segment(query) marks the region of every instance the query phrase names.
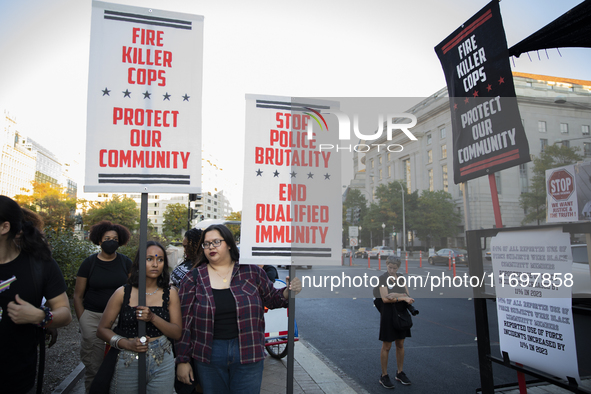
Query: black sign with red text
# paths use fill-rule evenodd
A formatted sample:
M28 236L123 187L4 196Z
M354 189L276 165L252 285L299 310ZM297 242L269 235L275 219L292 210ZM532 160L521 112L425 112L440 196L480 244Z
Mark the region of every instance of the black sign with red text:
M498 2L493 0L485 7L439 44L435 49L444 70L450 99L453 135L454 183L458 183L486 175L530 161L529 148L519 112L508 55L507 45Z

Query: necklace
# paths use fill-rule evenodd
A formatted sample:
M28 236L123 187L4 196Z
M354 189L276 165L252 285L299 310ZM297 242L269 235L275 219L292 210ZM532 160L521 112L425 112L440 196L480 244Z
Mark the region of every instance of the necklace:
M156 290L150 293L147 292L144 294L149 295L154 295L159 289L157 286Z
M232 272L232 268L228 271L224 277L221 276L217 269L210 265L211 267L221 279L222 279L223 283L227 283L227 277L230 272ZM233 268L233 265L232 266Z

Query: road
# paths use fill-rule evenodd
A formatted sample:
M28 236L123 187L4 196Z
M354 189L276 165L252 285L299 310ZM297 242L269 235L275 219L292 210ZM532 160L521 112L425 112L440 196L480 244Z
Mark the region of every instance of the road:
M372 260L372 267L367 269L367 260L353 259L354 266L334 267L315 266L312 270L302 269L297 271L297 277L328 278L329 288L304 287L296 303L296 319L300 337L308 341L335 365L370 393L383 393L384 389L378 382L380 371L379 359L381 343L378 339L380 317L372 302L370 288L330 290L330 277L343 275L351 277L378 276L377 261ZM480 387L474 309L471 293L452 289L437 289L433 291L417 288L409 290L416 300L415 306L421 313L413 319L412 336L405 341L406 356L404 370L413 384L405 387L396 381L397 389L409 394L430 393L450 394L473 393ZM431 266L425 264L419 269L417 260L409 262L409 275L449 275L448 266ZM492 347L492 354L499 356L498 333L495 302L488 300L488 307ZM517 379L515 371L493 364L493 373L496 385L514 383ZM395 357L393 348L390 355L388 372L392 378L395 373ZM467 272L467 266L456 267L456 275L461 276ZM280 277L288 272L280 269ZM405 273L404 262L400 270Z

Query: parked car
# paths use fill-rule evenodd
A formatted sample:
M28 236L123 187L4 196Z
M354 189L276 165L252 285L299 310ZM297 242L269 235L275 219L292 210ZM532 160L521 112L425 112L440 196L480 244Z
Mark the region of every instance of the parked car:
M364 247L360 247L359 249L355 251L354 256L356 258L367 258L367 254L368 248Z
M395 255L394 251L390 248L385 246L379 246L371 249L367 254L370 258L378 258L378 256L382 258L386 258L389 256L393 256Z
M342 251L342 255L345 257L350 257L352 252L351 253L351 249L345 248L343 248Z
M467 251L463 249L451 248L444 248L436 251L434 255L428 257L428 262L432 265L441 263L445 264L449 264L449 257L455 258L456 264L468 264L468 256Z
M490 262L491 260L492 262L491 251L490 249L486 249L484 256L486 260Z

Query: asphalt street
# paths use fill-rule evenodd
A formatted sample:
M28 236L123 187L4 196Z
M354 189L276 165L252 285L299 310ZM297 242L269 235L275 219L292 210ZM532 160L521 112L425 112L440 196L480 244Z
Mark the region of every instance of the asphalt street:
M405 393L440 393L445 394L474 393L480 386L474 307L471 289L446 289L440 288L435 291L415 287L408 290L416 300L415 306L421 313L413 318L412 337L406 339L404 370L412 383L409 387L396 382L397 389ZM371 287L330 289L330 283L328 287L304 287L296 303L296 321L300 337L305 339L335 365L369 393L379 393L385 390L378 382L380 371L379 313L372 304ZM318 278L347 277L379 276L382 272L377 270L377 261L371 260L371 267L367 269L367 260L355 259L352 266L332 267L315 266L311 269L298 269L295 275L301 278L306 276ZM418 260L409 261L409 275L423 276L450 275L447 266L429 266L424 259L422 268L418 267ZM493 355L500 356L495 301L487 300ZM493 364L493 373L496 386L517 382L516 372L502 366ZM393 348L390 354L388 371L392 379L395 372L395 356ZM456 266L456 275L461 276L469 270L464 266ZM582 331L577 337L585 338L586 343L582 348L589 345L588 330ZM587 367L581 367L582 375L591 373ZM280 277L288 272L280 269ZM404 261L400 271L405 272ZM587 317L587 328L591 319ZM381 268L385 271L385 263Z

